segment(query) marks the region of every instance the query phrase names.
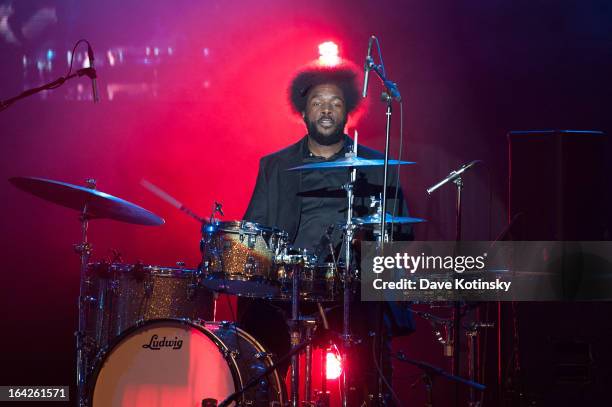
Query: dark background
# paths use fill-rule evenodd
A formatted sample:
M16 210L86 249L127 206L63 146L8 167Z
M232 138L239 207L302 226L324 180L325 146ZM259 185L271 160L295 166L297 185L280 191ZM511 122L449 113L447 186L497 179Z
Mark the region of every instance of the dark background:
M53 79L67 72L67 53L79 38L88 38L95 50L102 100L97 106L90 102L89 80L73 80L61 88L21 101L0 114L0 180L19 175L37 176L79 184L87 177L97 178L99 189L146 207L164 217L167 223L157 229L108 221L93 221L90 228L95 260L108 257L112 248L120 251L125 262L171 265L179 259L194 267L198 260L199 225L138 186L142 177L154 182L203 216L208 216L213 200L223 201L226 220L241 218L254 185L259 158L298 140L304 133L303 124L290 113L285 88L298 67L317 58L317 45L329 39L338 42L341 56L361 65L370 33L379 36L389 77L398 83L403 96L404 128L403 158L419 162L402 170L402 182L412 214L429 220L416 228L417 239L453 240L454 236L454 190L448 185L429 198L425 189L465 162L478 158L485 161L465 178L464 239L493 239L507 223L508 155L506 135L509 130L550 129L594 129L611 132L612 5L606 0L570 1L335 1L284 2L280 1L157 1L111 0L103 2L0 0L0 27L10 26L15 38L10 40L6 30L0 33L0 100ZM78 214L31 197L1 181L0 234L4 271L0 274L2 318L0 384L72 384L79 262L71 246L79 241ZM366 114L349 126L358 129L361 143L377 149L384 148L384 105L377 100L381 85L372 79ZM417 319L418 333L394 342L410 356L449 368L427 322ZM423 386L409 387L419 376L415 369L397 365L395 385L406 405L423 403ZM486 364L491 392L496 388L496 354L488 354ZM392 152L398 154L400 110L397 105L393 119ZM448 383L439 380L435 397L442 403L448 402ZM552 325L565 326L561 316L547 314ZM551 158L543 155L533 161L534 171ZM77 49L75 64L82 67L84 47Z

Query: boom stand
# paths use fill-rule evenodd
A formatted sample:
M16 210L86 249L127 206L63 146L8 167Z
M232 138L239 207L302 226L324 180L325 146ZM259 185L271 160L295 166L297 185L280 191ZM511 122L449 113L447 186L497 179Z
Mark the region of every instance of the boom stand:
M454 381L456 386L463 384L468 386L472 389L483 391L487 388L481 384L446 372L442 369L427 363L406 357L401 351L393 357L399 360L416 366L423 371L422 379L425 385L427 394L426 407L433 407L433 380L438 376L442 376L452 381Z
M461 325L461 306L460 301L455 301L453 309L453 326L452 328L453 336L452 374L456 375L460 375L460 345L461 339L460 335ZM461 175L452 182L456 185L457 192L456 207L456 242L461 242L462 209L462 202L461 198L463 186L463 181ZM454 391L455 395L455 399L454 403L457 407L459 396L459 387L456 382Z

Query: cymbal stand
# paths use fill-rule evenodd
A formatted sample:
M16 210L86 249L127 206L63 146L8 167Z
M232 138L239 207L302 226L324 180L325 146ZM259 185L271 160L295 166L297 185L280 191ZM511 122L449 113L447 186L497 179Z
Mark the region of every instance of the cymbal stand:
M321 367L320 371L321 383L321 390L317 393L316 398L314 405L317 407L329 407L330 403L330 394L327 388L327 378L326 374L327 366L327 348L325 345L321 350Z
M76 338L77 360L77 405L82 407L87 405L86 386L86 380L88 365L87 355L88 347L85 329L86 329L86 307L90 299L87 295L87 269L92 247L87 238L89 217L88 214L88 206L85 202L80 217L82 239L80 244L75 245L75 251L80 257L80 283L78 303L78 329L75 334ZM86 180L88 188L95 189L96 182L93 178Z
M309 406L313 404L312 397L312 366L313 346L310 344L305 347L305 367L304 390L304 400L303 404ZM316 319L305 317L300 320L303 322L305 330L305 336L307 340L311 339L313 331L316 327L317 323Z
M300 291L300 275L303 270L303 262L301 262L292 266L293 270L292 277L292 309L291 332L291 345L293 351L301 344L301 330L299 307L300 297L299 299ZM295 353L291 357L291 407L299 407L299 353Z
M375 343L374 349L375 351L375 356L378 361L378 367L380 368L378 378L378 394L373 395L380 405L384 405L384 384L382 367L383 365L383 355L382 351L384 343L383 323L384 317L384 307L382 302L378 302L375 306L377 307L377 315L378 321L374 339ZM383 195L379 193L379 197L373 196L370 197L371 202L370 207L375 209L375 213L381 220L381 229L374 228L373 232L379 254L382 255L384 243L389 241L389 236L384 221L386 217L382 209Z
M343 186L347 193L348 208L347 213L347 218L345 230L345 268L343 278L343 332L342 337L343 341L342 352L342 360L346 362L348 355L351 344L350 317L351 281L352 281L351 270L351 249L354 233L354 225L352 220L354 195L353 189L356 178L356 168L351 168L349 182ZM349 380L350 376L347 367L347 363L345 363L342 375L342 407L348 407ZM358 135L356 131L352 151L346 154L349 155L357 156L357 141Z

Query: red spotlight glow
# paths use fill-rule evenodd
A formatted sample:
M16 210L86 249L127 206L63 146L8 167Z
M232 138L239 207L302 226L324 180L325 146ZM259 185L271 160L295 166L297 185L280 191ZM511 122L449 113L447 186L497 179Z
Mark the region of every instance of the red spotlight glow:
M327 380L334 380L339 378L342 373L342 362L341 357L336 349L331 349L331 348L326 351L326 376Z
M319 64L327 66L334 66L340 64L339 50L338 45L331 41L326 42L322 43L318 46L319 54Z

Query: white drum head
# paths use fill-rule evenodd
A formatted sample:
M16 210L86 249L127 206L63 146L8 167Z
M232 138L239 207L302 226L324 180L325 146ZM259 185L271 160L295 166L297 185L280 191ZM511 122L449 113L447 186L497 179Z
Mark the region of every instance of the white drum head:
M107 355L100 369L96 380L92 398L94 407L114 406L129 407L146 407L179 406L201 407L203 398L212 398L220 402L235 391L232 372L218 345L212 340L213 334L201 327L177 321L157 321L145 325L126 335Z

